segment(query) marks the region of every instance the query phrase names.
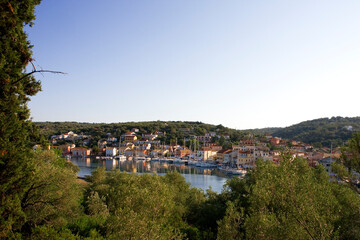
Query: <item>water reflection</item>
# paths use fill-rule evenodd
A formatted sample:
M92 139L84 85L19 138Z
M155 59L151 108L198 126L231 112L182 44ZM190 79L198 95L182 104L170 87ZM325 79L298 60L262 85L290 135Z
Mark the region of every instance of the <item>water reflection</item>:
M132 173L156 173L160 175L164 175L168 172L173 171L177 171L182 174L185 178L187 182L196 187L201 188L205 190L211 187L215 192L221 192L222 188L225 183L227 178L224 173L219 171L216 169L210 169L198 168L190 166L173 164L169 164L165 162L160 162L130 161L120 162L117 160L110 160L90 158L71 158L70 161L75 164L79 166L80 170L78 174L80 176L91 175L91 172L95 170L99 167L105 167L107 171L112 171L116 169L127 172Z

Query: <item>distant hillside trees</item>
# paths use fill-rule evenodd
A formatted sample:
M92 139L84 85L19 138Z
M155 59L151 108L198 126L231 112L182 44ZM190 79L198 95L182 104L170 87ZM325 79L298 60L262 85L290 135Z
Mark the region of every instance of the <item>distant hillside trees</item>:
M339 146L343 145L346 141L352 137L353 132L347 129L346 126L351 126L355 129L360 129L360 117L349 118L337 117L330 118L324 118L308 121L303 122L275 131L272 135L288 139L292 139L319 146L325 146L330 147L331 143L334 146Z

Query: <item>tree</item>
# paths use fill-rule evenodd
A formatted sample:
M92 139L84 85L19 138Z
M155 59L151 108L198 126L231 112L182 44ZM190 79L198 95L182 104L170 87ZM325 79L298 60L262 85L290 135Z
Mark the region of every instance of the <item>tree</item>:
M12 236L15 232L21 228L25 220L25 214L21 206L21 200L27 188L29 188L33 178L34 164L32 157L31 148L38 136L38 130L29 119L30 114L27 105L30 96L35 95L41 88L40 82L35 79L32 75L25 73L25 69L28 64L32 62L31 53L31 46L23 29L26 24L32 26L32 22L35 18L34 13L35 6L40 3L40 0L11 0L0 2L0 13L1 17L0 26L0 47L1 51L0 60L0 173L0 238Z
M354 134L353 138L349 140L347 145L342 149L341 161L347 169L351 172L353 171L360 172L360 133L355 133L357 134Z
M348 142L342 149L342 153L340 158L336 162L332 163L332 171L336 173L338 178L339 178L349 185L356 192L360 193L360 190L358 182L359 178L355 173L360 173L360 133L356 133Z
M34 159L35 164L34 175L30 186L25 191L21 200L21 207L26 217L24 224L22 227L21 231L23 235L30 235L36 226L46 225L48 227L59 229L64 226L74 217L80 212L79 204L81 195L79 184L78 185L76 175L79 169L78 167L67 161L51 150L45 150L36 153Z
M329 177L322 165L315 168L309 167L306 160L299 158L293 159L289 156L284 156L279 166L275 166L269 162L257 161L257 168L252 171L243 179L233 179L227 183L225 190L222 194L228 202L228 208L224 218L218 222L219 226L218 239L239 239L242 235L247 239L331 239L335 238L344 239L360 239L360 200L357 195L345 186L329 181Z
M87 194L87 211L96 218L105 220L103 223L104 234L107 238L114 239L177 239L181 238L180 227L184 225L181 218L183 209L175 205L175 192L172 187L164 182L164 178L156 175L135 175L124 173L118 171L111 173L105 173L103 169L98 169L91 178L91 184Z
M221 146L225 144L226 140L224 137L225 136L221 136L218 142L218 145L222 145Z
M255 184L252 187L252 191L249 198L250 202L249 215L245 222L246 234L248 238L262 238L266 236L269 239L331 239L336 231L335 222L337 218L339 207L335 197L332 193L331 185L327 173L320 167L316 169L310 168L305 160L297 158L292 160L290 156L284 156L282 161L279 167L263 161L257 161L257 167L253 174Z
M235 204L229 200L228 204L225 217L222 220L218 221L218 226L219 224L217 238L219 240L233 240L240 239L244 236L243 235L240 230L240 227L242 223L244 216L243 217L243 212L237 210Z

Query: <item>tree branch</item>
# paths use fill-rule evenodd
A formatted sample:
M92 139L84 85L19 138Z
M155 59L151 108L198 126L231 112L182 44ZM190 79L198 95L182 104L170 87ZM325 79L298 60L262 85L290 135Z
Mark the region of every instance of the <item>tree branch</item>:
M40 73L44 72L58 74L68 74L63 72L58 71L44 70L35 70L37 69L33 70L32 72L28 73L14 82L13 84L15 84L22 80L23 79L35 73Z

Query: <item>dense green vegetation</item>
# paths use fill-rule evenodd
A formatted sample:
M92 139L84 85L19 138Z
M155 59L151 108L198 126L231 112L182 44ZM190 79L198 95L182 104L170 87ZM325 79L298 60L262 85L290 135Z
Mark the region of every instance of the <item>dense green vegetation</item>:
M102 167L96 170L84 186L76 182L76 168L62 159L52 151L47 150L36 153L34 158L38 165L31 186L26 190L21 204L25 220L13 222L20 227L14 228L6 236L34 239L246 239L360 239L360 198L349 186L329 181L329 176L323 167L311 168L304 159L291 160L287 155L278 167L269 162L257 161L257 168L243 179L236 178L230 179L221 194L210 191L206 193L191 187L179 173L175 172L162 176L148 174L140 175L124 173L119 171L107 172Z
M29 100L29 96L35 95L40 89L40 83L34 78L23 73L27 64L31 62L31 48L23 28L25 24L30 24L35 17L33 13L34 6L40 2L36 0L26 0L22 1L0 1L0 47L1 51L0 58L0 217L0 237L8 236L15 231L21 228L26 219L21 203L24 195L31 184L34 177L35 163L29 159L33 159L33 155L29 150L31 146L37 140L36 128L29 119L30 112L26 104Z
M129 131L133 128L138 128L141 133L149 133L157 131L167 132L166 137L161 137L160 140L168 144L176 139L182 144L183 138L193 135L200 136L208 132L214 132L219 135L229 135L232 142L236 142L242 139L252 138L254 136L262 137L265 134L269 134L286 139L291 139L314 145L317 147L325 146L330 147L331 143L334 146L340 146L352 137L353 132L344 127L352 126L353 130L360 130L360 117L349 118L337 117L331 118L324 118L307 121L284 128L267 128L259 129L237 130L225 127L221 125L214 125L197 122L191 122L171 121L165 122L161 121L143 122L111 123L112 124L98 123L57 122L37 122L36 125L40 127L42 133L47 139L52 135L64 133L71 130L77 133L81 133L95 136L100 139L106 137L106 133L110 133L114 136L119 136L124 133Z
M360 130L360 117L347 118L339 117L334 117L330 118L324 118L307 121L284 128L274 132L272 135L288 139L292 139L300 141L318 146L326 146L330 147L331 143L335 146L341 146L345 142L352 137L353 132L346 129L345 126L351 126L355 129Z
M205 193L190 186L179 173L169 173L165 176L128 174L117 171L108 173L103 169L97 169L87 182L79 182L76 177L78 168L60 157L54 150L32 150L33 144L43 142L38 129L29 119L29 111L26 105L30 97L40 90L40 84L30 75L24 73L26 65L31 61L30 45L23 30L24 24L29 24L34 18L34 7L40 1L30 0L9 0L0 2L0 29L1 33L0 82L1 91L0 108L0 239L228 239L360 239L360 196L353 190L356 182L349 178L352 170L359 170L360 154L360 137L356 135L344 149L344 154L339 164L340 177L347 181L333 182L322 167L310 168L304 159L295 159L285 156L278 167L269 162L257 161L257 167L243 179L234 178L229 181L220 195L211 191ZM148 132L155 131L157 124L163 124L165 131L175 134L181 122L165 123L143 123L148 126L141 130ZM115 131L121 131L115 125L96 125L91 131L111 132L110 126ZM194 132L200 135L209 126L198 123L191 123ZM231 130L218 125L215 130L221 134ZM140 128L139 124L128 123L124 128L125 132L132 126ZM57 131L70 130L68 126ZM78 130L72 125L71 130Z
M230 135L231 141L235 142L247 137L248 132L228 128L221 125L213 125L200 122L162 121L153 121L149 122L137 122L115 123L106 124L104 123L88 123L66 122L37 122L36 124L40 129L42 134L44 134L48 139L53 135L57 135L71 130L72 131L78 134L90 135L98 139L107 137L106 133L110 133L113 136L118 137L126 132L128 132L135 128L139 129L139 133L154 133L155 131L166 132L166 136L157 138L163 142L169 144L176 141L180 144L183 144L183 138L191 136L202 136L206 133L213 132L219 135ZM214 138L215 141L220 139Z

